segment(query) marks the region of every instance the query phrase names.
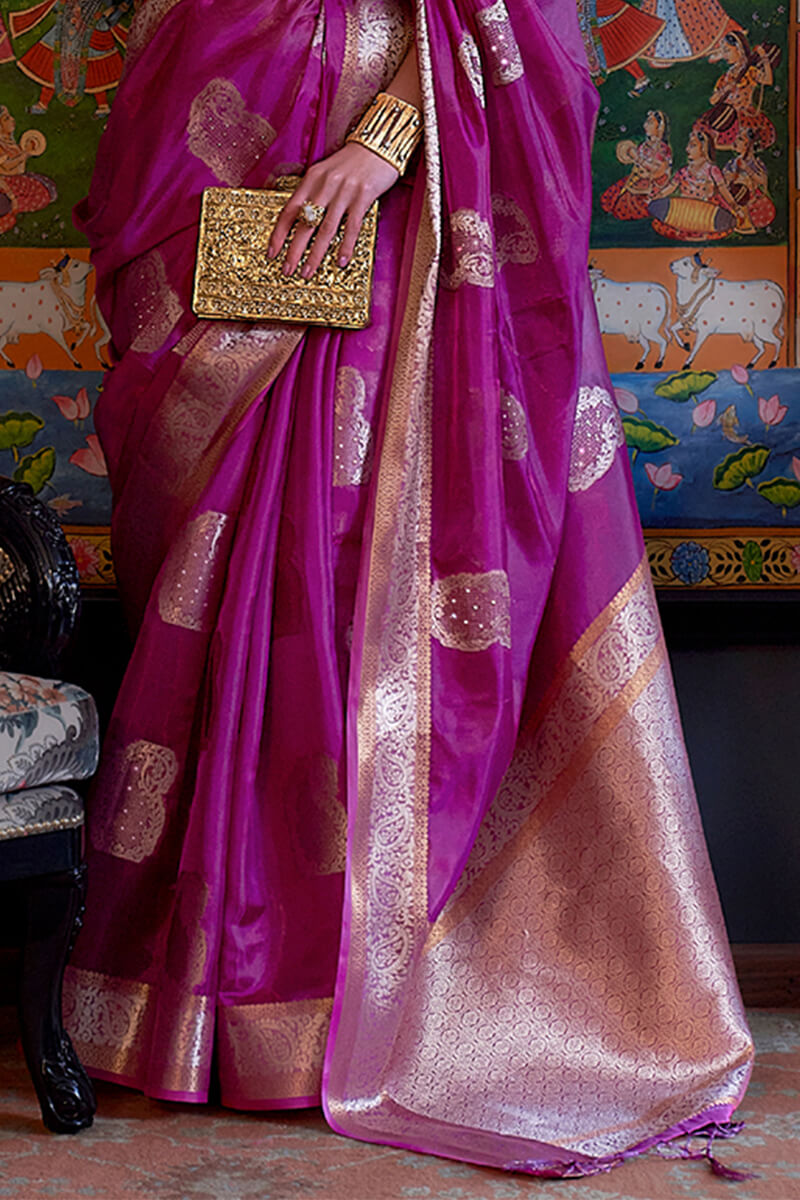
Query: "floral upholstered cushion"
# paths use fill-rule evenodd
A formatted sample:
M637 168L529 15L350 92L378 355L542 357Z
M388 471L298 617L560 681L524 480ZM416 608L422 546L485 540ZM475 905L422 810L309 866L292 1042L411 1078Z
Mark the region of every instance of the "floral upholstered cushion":
M62 781L86 778L92 775L96 767L99 749L97 713L92 697L76 685L0 671L0 793L8 793Z
M80 797L71 789L61 784L0 794L0 842L24 836L77 827L83 823L84 806Z

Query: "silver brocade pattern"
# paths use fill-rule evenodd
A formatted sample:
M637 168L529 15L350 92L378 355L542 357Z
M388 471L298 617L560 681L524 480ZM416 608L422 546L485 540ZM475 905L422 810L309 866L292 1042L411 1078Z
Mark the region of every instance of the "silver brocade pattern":
M492 69L492 81L497 86L504 86L514 82L524 75L524 67L519 48L504 0L497 0L492 5L477 12L475 19L482 37L485 55Z
M171 748L144 740L138 740L125 746L115 747L109 740L105 747L97 782L106 797L101 818L90 819L89 828L92 843L96 850L133 862L139 863L152 854L161 838L166 818L166 796L178 776L178 759Z
M583 492L603 477L613 464L619 448L625 446L625 436L616 403L607 390L599 386L580 388L575 416L571 448L568 487L570 492Z
M209 630L212 626L218 597L222 582L220 574L224 566L219 554L223 541L222 535L228 519L225 513L210 511L200 515L187 524L172 546L161 574L158 589L158 611L163 622L194 631Z
M468 209L457 209L449 215L449 236L446 243L448 267L443 267L442 282L448 289L455 290L465 284L486 288L494 288L494 252L492 231L489 221L476 211Z
M486 107L485 86L480 55L476 41L469 32L465 32L458 47L458 58L472 89L482 108Z
M521 461L526 457L529 445L527 416L521 404L513 394L501 390L500 400L501 406L501 441L502 457L507 460L514 461Z
M431 634L443 647L468 652L480 652L495 644L510 648L511 642L510 619L510 594L508 578L505 571L499 569L481 573L460 573L433 582L432 589L432 613Z
M275 138L275 130L264 117L248 111L243 98L233 81L223 78L215 78L208 83L192 102L187 127L188 149L210 168L221 182L238 187L256 166Z
M163 258L158 250L153 250L135 261L126 271L124 277L124 290L130 316L131 349L138 352L149 353L159 349L183 314L183 306L177 294L168 282Z
M355 367L343 366L337 372L336 379L334 425L334 451L333 480L334 486L361 486L368 482L371 474L373 454L373 441L371 427L365 415L367 393L365 377Z

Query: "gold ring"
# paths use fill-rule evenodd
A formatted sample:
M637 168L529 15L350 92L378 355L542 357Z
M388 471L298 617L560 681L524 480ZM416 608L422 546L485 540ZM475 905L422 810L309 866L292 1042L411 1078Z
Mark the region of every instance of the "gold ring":
M302 207L300 217L304 224L312 228L317 228L321 223L325 215L326 210L324 206L318 205L306 200Z

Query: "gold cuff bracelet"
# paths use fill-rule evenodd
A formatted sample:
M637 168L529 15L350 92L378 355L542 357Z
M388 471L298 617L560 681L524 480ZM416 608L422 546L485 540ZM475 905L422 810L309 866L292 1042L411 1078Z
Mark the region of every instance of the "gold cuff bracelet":
M355 142L369 149L391 164L402 176L423 134L423 123L422 114L415 106L387 93L381 92L347 138L345 142Z

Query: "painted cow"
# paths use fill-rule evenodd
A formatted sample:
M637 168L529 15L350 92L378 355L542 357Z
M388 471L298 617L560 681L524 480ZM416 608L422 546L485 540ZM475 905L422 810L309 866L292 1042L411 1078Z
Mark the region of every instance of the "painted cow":
M668 291L656 282L624 282L608 279L602 269L592 264L589 269L592 289L602 334L623 334L630 343L637 343L643 352L636 364L636 370L643 370L651 346L657 347L657 359L653 368L658 369L662 366L669 335L664 330L670 312L671 300Z
M98 335L94 345L99 359L101 349L110 341L110 335L93 299L87 306L87 282L94 268L87 262L65 255L58 263L40 271L37 281L0 281L0 357L9 368L15 365L5 352L7 346L17 344L22 334L44 334L53 339L65 352L75 368L81 366L72 352L91 335Z
M755 348L748 367L753 368L767 346L772 346L771 368L777 363L785 333L784 323L786 307L785 295L781 287L772 280L731 281L720 278L720 271L702 260L700 252L673 261L670 265L677 282L677 319L670 332L681 347L691 352L683 367L691 367L699 351L709 337L719 334L737 335ZM690 346L688 339L691 334L695 335L694 346Z

